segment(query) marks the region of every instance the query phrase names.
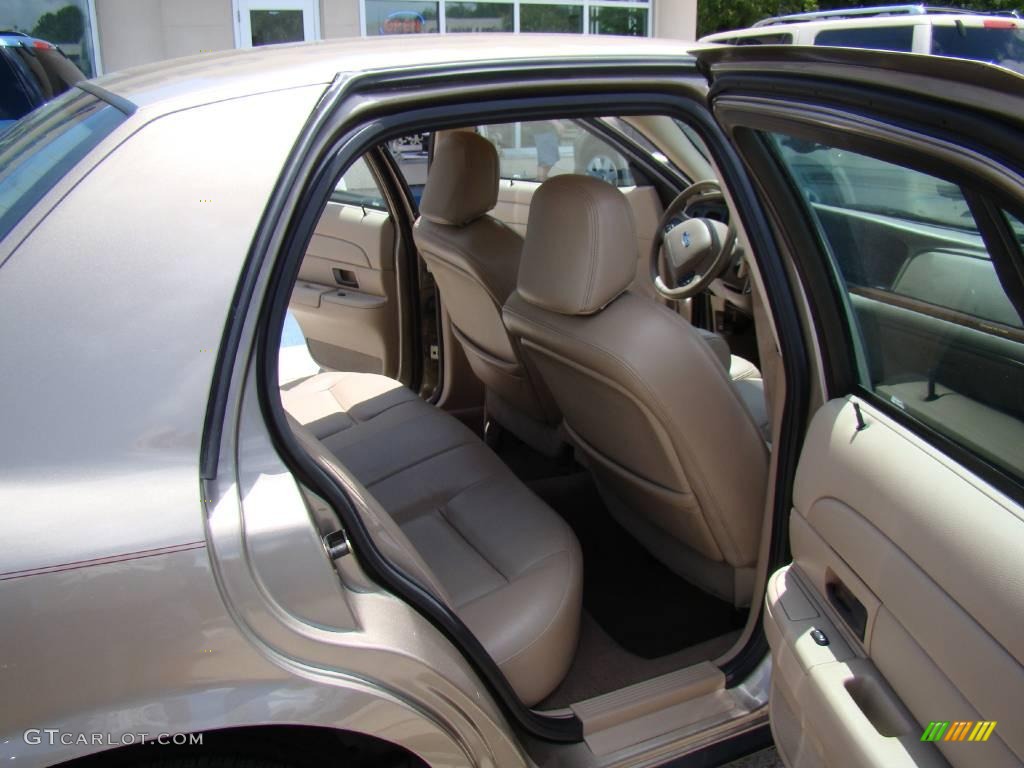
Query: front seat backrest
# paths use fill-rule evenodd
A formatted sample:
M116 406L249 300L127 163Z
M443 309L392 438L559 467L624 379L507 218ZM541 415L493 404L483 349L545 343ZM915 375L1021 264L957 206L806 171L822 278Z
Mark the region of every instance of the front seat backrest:
M533 197L517 291L506 301L504 319L530 365L540 375L563 415L566 431L595 477L610 510L653 554L690 581L740 606L749 602L760 535L767 475L767 448L758 429L720 361L697 330L683 318L657 302L627 290L635 274L635 235L631 211L621 192L606 183L586 176L558 176L544 183Z
M560 418L549 397L538 391L526 375L517 350L503 324L500 309L515 288L523 244L521 235L487 214L496 205L499 182L499 159L493 143L473 132L451 131L437 134L433 158L420 205L420 216L413 229L416 246L436 281L455 336L463 348L474 373L485 386L489 414L527 442L545 450Z

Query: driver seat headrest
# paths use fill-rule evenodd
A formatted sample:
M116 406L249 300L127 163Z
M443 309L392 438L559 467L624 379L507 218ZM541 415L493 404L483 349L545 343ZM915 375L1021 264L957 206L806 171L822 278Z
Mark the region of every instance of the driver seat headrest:
M500 177L498 153L493 143L478 134L465 131L444 131L437 134L432 161L420 203L420 213L423 218L436 224L463 227L486 214L496 206Z
M625 196L615 187L594 177L579 175L558 175L544 182L533 196L518 279L518 293L526 302L547 310L566 315L589 315L598 312L628 288L635 278L637 259L637 243L632 210Z

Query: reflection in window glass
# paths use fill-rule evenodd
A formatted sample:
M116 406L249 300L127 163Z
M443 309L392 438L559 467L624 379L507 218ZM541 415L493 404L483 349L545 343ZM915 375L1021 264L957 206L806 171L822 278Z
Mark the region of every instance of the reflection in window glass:
M903 168L869 157L792 137L779 138L780 150L784 153L803 193L811 202L837 206L976 232L976 226L962 194L956 185L930 175Z
M648 25L648 9L642 8L595 6L591 6L590 11L589 30L591 34L630 36L646 36Z
M984 460L1024 478L1024 334L1020 309L1012 302L958 185L931 175L865 155L773 134L769 142L798 191L824 245L845 304L851 332L864 354L859 377L863 387L921 423L955 441ZM839 179L832 203L816 202L811 193L821 172ZM1024 229L1007 213L1006 219L1017 233Z
M1012 28L969 27L962 26L932 26L932 54L969 59L998 64L1018 72L1024 73L1024 29ZM1006 20L1012 25L1014 21Z
M94 77L97 73L93 65L91 17L88 0L51 0L47 2L0 2L0 28L20 30L30 35L58 45L71 61L88 77Z
M815 38L814 44L821 46L850 47L880 50L911 52L913 48L913 25L902 25L889 27L855 27L826 30L819 32Z
M413 0L365 0L366 16L366 35L375 35L431 33L438 31L438 2L420 2Z
M251 10L250 15L252 38L252 43L254 47L279 43L300 42L304 40L303 18L303 10Z
M557 5L523 4L520 8L520 32L583 33L583 15L581 6Z
M446 13L446 31L455 33L460 32L512 32L514 28L513 9L513 3L447 2L445 7Z

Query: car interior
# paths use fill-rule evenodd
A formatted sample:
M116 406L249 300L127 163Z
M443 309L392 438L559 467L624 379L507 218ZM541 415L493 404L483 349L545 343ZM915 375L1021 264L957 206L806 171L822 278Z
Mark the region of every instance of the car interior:
M1014 709L1000 680L1021 680L1019 634L1011 627L1019 591L998 587L1019 555L1020 528L1014 505L954 466L950 454L991 479L1024 469L1023 300L992 255L991 227L1004 233L1003 245L1024 242L1021 218L945 177L791 135L762 133L757 140L778 179L766 189L793 224L788 234L811 284L841 286L810 295L819 318L835 311L848 326L828 343L851 346L862 380L838 396L823 384L810 401L787 529L792 565L772 564L773 462L778 461L787 378L763 287L707 146L682 122L654 115L541 120L438 130L386 142L357 159L339 178L306 251L289 302L309 364L300 371L279 360L280 400L297 442L342 484L381 553L457 615L499 668L521 703L544 715L577 717L591 751L604 756L666 732L668 721L697 724L730 711L724 668L741 656L761 618L772 656L771 715L775 743L791 765L838 762L857 751L856 765L938 764L939 751L921 741L921 722L938 704L965 720ZM938 747L952 765L1011 764L1011 751L1024 749L1011 728L966 757ZM339 531L339 517L313 490L304 489L310 511L324 537ZM898 431L911 422L929 441ZM981 657L998 675L980 672Z
M524 704L554 711L724 655L740 637L753 597L768 478L769 420L742 251L727 230L728 211L716 184L673 206L676 193L690 178L671 164L675 185L652 181L597 131L642 138L630 123L612 118L593 122L550 121L438 131L379 148L346 171L328 202L304 257L289 306L320 373L281 383L282 404L305 448L335 460L351 474L353 489L372 509L390 556L456 611L502 670ZM416 392L402 382L401 276L405 248L414 250L417 280L428 285L420 316L441 340L436 372ZM684 236L708 256L728 247L723 279L696 299L673 300L664 281L652 281L652 247L658 275L671 271L674 256L662 254L663 234L686 221L701 222ZM411 243L400 243L402 210L381 193L383 175L397 169L408 208L416 207ZM709 173L706 155L680 132L699 174ZM559 154L546 169L543 154L557 141ZM702 277L693 268L679 286ZM308 494L323 516L323 502Z

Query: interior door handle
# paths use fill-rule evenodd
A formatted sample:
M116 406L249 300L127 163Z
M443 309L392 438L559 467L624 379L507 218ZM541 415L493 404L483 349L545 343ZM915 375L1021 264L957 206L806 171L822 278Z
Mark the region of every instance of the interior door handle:
M359 285L358 280L354 272L350 270L341 269L333 267L332 272L337 284L344 287L358 289Z
M829 602L847 625L862 642L865 638L867 619L867 611L862 602L840 581L835 580L826 583L826 591Z

